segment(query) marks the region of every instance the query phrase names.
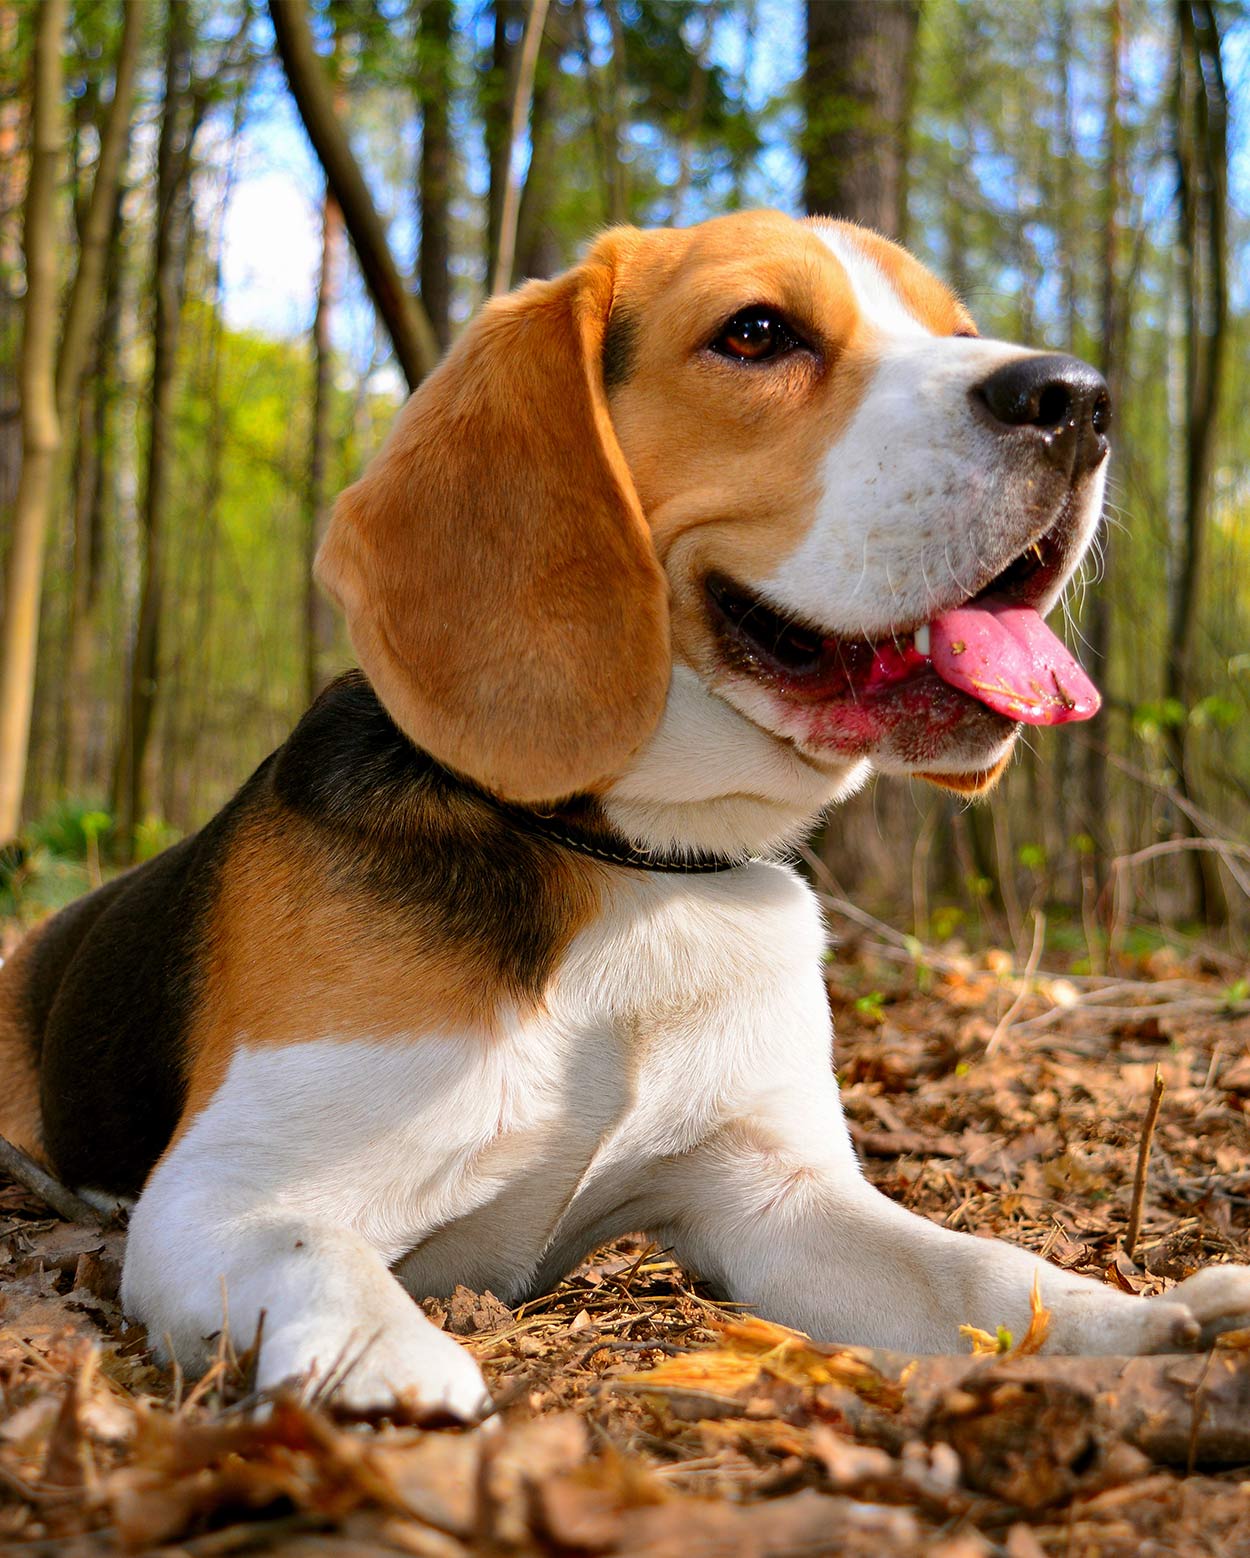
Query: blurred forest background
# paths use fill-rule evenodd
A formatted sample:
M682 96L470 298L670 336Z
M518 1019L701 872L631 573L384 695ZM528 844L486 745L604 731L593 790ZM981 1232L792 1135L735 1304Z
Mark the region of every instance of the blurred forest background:
M687 223L740 205L850 215L900 237L965 295L984 333L1075 351L1101 366L1114 387L1117 423L1105 542L1067 606L1066 632L1106 695L1093 725L1033 733L990 805L967 807L923 785L884 780L832 818L819 846L827 891L874 910L920 941L993 940L1026 952L1035 928L1098 973L1120 947L1164 934L1241 955L1250 920L1250 17L1240 5L1180 0L287 0L0 0L0 563L5 581L0 667L0 911L31 919L119 863L146 855L205 820L284 734L349 652L333 615L310 587L309 563L334 495L360 471L405 395L488 292L563 268L605 222Z

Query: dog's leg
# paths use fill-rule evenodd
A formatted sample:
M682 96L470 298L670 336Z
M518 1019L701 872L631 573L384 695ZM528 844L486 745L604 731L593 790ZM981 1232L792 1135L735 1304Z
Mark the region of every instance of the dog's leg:
M1204 1270L1158 1298L1143 1300L1056 1267L1016 1246L946 1229L893 1203L865 1181L850 1145L828 1059L830 1038L823 993L813 985L801 1027L794 1004L754 1079L732 1103L732 1117L695 1147L656 1166L650 1184L651 1229L697 1271L754 1311L828 1341L928 1352L963 1351L962 1324L993 1332L1002 1324L1021 1337L1030 1319L1030 1293L1035 1280L1052 1320L1047 1349L1055 1352L1129 1354L1192 1349L1250 1316L1250 1268L1225 1266Z
M340 1044L245 1055L212 1101L155 1168L132 1214L121 1292L126 1313L144 1321L152 1341L197 1373L212 1355L212 1338L227 1320L236 1349L250 1345L264 1316L257 1383L266 1388L291 1377L342 1378L340 1399L359 1410L384 1409L401 1400L422 1410L476 1419L490 1404L477 1363L459 1343L433 1326L388 1269L408 1246L420 1209L422 1167L438 1174L449 1142L419 1112L421 1059L402 1047Z
M1051 1316L1048 1352L1129 1354L1191 1350L1250 1317L1250 1268L1224 1266L1204 1270L1157 1299L1139 1299L1058 1268L1014 1245L947 1230L892 1203L864 1181L849 1162L839 1170L788 1155L784 1142L765 1141L754 1127L728 1128L686 1158L679 1177L685 1209L657 1235L730 1297L764 1316L829 1341L921 1352L961 1352L960 1326L967 1323L991 1332L1003 1324L1019 1339L1028 1325L1033 1282Z
M380 1255L354 1232L255 1210L218 1217L155 1184L141 1199L132 1218L123 1282L124 1309L144 1322L152 1339L192 1372L200 1372L211 1353L213 1336L227 1323L238 1351L251 1344L261 1326L262 1344L256 1384L262 1389L296 1377L318 1381L342 1377L337 1398L358 1410L385 1409L400 1401L423 1412L445 1411L468 1420L478 1417L489 1407L489 1396L476 1363L458 1343L434 1327L390 1273Z

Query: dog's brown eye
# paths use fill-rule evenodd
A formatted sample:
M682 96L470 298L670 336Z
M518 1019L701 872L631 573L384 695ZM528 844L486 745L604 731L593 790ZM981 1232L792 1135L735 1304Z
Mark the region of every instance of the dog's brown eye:
M729 320L710 344L712 350L725 357L747 362L761 362L780 356L793 350L801 344L783 318L774 310L761 306L740 311Z

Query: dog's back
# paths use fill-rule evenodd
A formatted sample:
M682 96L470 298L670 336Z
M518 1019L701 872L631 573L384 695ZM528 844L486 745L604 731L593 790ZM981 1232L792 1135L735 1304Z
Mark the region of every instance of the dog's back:
M207 828L71 904L28 935L0 972L0 1134L46 1161L72 1186L135 1194L174 1132L185 1095L186 1065L181 1041L194 995L197 941L212 900L222 837L250 785Z

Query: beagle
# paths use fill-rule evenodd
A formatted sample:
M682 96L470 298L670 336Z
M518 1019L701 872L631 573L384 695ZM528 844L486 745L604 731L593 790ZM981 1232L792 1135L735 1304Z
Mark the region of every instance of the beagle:
M1157 1299L1128 1297L1010 1246L942 1228L893 1204L864 1181L840 1111L822 963L826 940L814 895L779 855L873 769L981 792L1006 764L1020 727L1089 717L1099 695L1043 620L1075 570L1101 515L1110 406L1100 377L1080 362L979 338L963 305L903 250L853 225L753 212L678 231L610 230L574 270L489 303L405 408L380 455L340 500L316 566L346 616L362 669L335 682L206 829L76 903L30 935L0 975L0 1128L77 1186L137 1199L130 1222L123 1304L189 1370L202 1365L226 1303L234 1335L250 1339L264 1315L259 1383L346 1372L341 1395L361 1410L405 1403L473 1419L489 1406L477 1364L411 1300L465 1283L516 1301L552 1283L598 1240L645 1228L728 1297L823 1339L923 1352L958 1348L960 1325L1025 1327L1034 1282L1052 1314L1052 1350L1128 1353L1191 1349L1250 1312L1250 1268L1208 1268Z

